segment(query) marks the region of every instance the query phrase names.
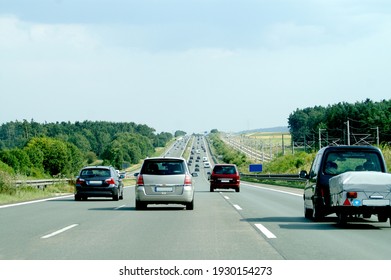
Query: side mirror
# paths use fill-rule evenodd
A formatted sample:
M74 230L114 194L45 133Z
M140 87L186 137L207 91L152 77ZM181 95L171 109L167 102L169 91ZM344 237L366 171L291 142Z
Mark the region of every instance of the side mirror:
M134 173L134 177L139 177L137 176L141 173L138 172L136 173Z
M301 172L300 170L299 177L304 179L308 179L308 175L307 171L303 170Z

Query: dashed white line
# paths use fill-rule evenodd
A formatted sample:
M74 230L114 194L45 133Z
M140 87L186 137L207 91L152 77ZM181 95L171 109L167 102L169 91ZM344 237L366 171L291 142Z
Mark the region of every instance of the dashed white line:
M275 235L264 226L261 224L255 224L256 227L268 238L278 238Z
M121 206L114 208L114 210L118 210L126 206L127 205L121 205Z
M242 208L238 205L234 204L233 206L238 210L242 210Z
M68 230L77 226L78 226L78 224L75 224L71 225L59 230L47 235L41 237L41 239L45 239L55 236Z
M231 199L227 196L225 196L223 197L227 200Z

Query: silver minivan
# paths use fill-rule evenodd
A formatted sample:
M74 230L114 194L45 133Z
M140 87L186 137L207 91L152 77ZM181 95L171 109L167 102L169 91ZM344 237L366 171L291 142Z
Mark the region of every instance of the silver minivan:
M180 157L156 157L154 158L148 158L144 160L140 172L141 173L134 173L137 178L135 189L135 206L137 210L146 208L148 204L181 204L185 205L187 210L194 210L194 188L192 180L192 176L198 176L197 173L190 173L185 159Z

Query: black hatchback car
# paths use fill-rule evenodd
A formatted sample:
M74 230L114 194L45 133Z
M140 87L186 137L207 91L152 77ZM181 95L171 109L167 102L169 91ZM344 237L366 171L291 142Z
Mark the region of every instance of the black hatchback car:
M123 183L117 171L113 167L109 166L90 166L82 168L76 180L75 188L75 192L74 196L76 201L85 200L89 197L110 197L115 200L123 199Z

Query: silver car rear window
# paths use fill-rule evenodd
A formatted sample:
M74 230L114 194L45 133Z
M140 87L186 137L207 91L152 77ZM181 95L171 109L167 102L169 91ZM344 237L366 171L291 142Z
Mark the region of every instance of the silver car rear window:
M145 161L142 168L141 172L142 174L155 175L172 175L185 174L185 172L184 161L178 160L151 160L149 161Z

